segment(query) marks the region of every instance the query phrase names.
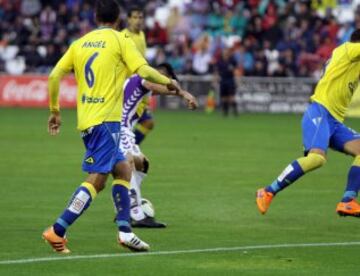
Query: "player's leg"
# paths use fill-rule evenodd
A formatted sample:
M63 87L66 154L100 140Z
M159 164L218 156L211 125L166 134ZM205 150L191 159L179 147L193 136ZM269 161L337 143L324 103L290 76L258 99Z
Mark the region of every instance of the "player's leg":
M123 246L135 251L146 251L150 248L148 244L141 240L133 233L131 229L130 218L130 200L129 193L131 173L131 168L127 161L120 161L114 166L113 175L114 178L112 188L112 193L114 205L117 211L116 222L119 231L118 238L119 243Z
M137 155L134 155L134 162L135 168L133 172L134 180L132 187L135 191L139 200L141 205L141 186L143 181L146 177L148 173L150 167L150 163L146 156L141 153Z
M354 157L353 163L348 173L347 183L344 194L340 202L337 206L336 210L339 215L348 216L353 216L360 217L360 206L356 200L360 187L360 134L348 128L344 125L339 123L337 130L331 141L331 147L338 151L343 152L350 155Z
M135 167L135 156L141 155L140 149L135 143L135 135L130 129L126 128L122 128L121 133L120 150L125 154L131 168L130 191L129 189L130 203L130 211L131 221L135 220L138 221L145 219L145 215L142 209L141 204L141 195L139 186L137 178L137 175Z
M141 181L140 184L137 178L137 173L135 165L135 160L139 158L137 156L133 156L132 153L128 152L127 157L130 163L132 174L131 172L130 188L129 192L130 198L130 213L131 221L139 221L144 220L146 216L141 207L141 191L140 189Z
M98 193L104 188L106 182L107 176L106 174L90 174L87 178L75 191L67 207L59 217L53 225L43 232L43 236L53 247L57 252L63 253L67 253L71 252L66 248L66 240L65 235L66 231L85 211L89 207L91 203L95 198Z
M229 112L229 99L228 95L227 86L225 82L220 82L220 98L222 110L224 116L228 116Z
M105 187L106 180L107 178L107 174L91 173L81 185L77 188L72 197L68 206L57 220L55 224L53 225L55 233L63 238L67 228L74 223L77 218L89 207L91 203L95 198L98 193Z
M232 107L233 113L236 117L238 114L237 104L235 95L234 94L230 96L230 104L228 104Z
M67 253L70 251L65 247L66 241L65 234L68 227L74 223L84 212L90 205L98 193L104 188L108 174L111 170L112 166L111 161L115 149L114 146L114 141L105 124L102 124L89 129L89 130L82 132L83 139L86 151L82 167L83 171L88 173L86 180L76 189L68 205L53 225L43 232L43 238L48 241L57 252Z
M136 144L139 145L140 145L147 135L150 132L154 129L155 123L151 113L146 109L143 113L135 127L134 131Z
M230 89L229 98L229 106L232 108L233 112L233 113L236 117L238 114L237 104L236 99L236 86L234 81L230 84L229 89Z
M137 205L131 205L131 213L132 225L133 227L156 228L165 228L166 224L162 222L156 221L154 217L150 217L146 216L141 206L142 202L141 191L141 185L148 172L150 163L148 159L140 151L140 149L137 149L138 154L134 155L133 156L135 166L135 170L132 172L131 185L131 189L130 196L136 198L136 200L131 199L133 203Z
M320 167L326 163L326 151L328 147L332 129L327 120L327 113L322 108L315 104L311 104L304 114L302 122L303 140L306 155L297 159L290 163L276 179L269 185L258 190L256 200L259 211L264 215L268 209L273 198L276 194L293 183L305 174Z
M130 202L129 193L131 172L131 168L128 162L124 160L120 160L114 167L113 173L112 194L113 202L117 213L116 216L116 223L118 226L120 232L127 232L127 233L131 232L130 219Z

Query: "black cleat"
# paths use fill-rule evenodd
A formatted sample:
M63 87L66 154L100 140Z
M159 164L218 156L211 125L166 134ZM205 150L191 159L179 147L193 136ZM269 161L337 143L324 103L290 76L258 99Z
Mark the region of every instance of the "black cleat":
M131 226L135 228L165 228L167 227L165 223L160 222L156 221L153 217L146 217L143 219L138 221L132 220L131 222Z

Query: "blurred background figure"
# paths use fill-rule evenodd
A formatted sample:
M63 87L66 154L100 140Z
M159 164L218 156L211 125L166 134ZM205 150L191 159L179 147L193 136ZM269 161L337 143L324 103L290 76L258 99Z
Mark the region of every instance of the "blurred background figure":
M196 80L212 76L217 67L221 62L224 49L231 49L231 65L235 72L235 82L243 76L272 77L284 78L291 77L301 77L318 79L321 75L321 70L334 48L348 40L352 31L360 26L360 0L324 1L306 0L298 1L272 0L232 1L216 0L212 1L196 0L191 1L185 0L118 0L122 7L121 18L121 29L127 26L127 12L131 6L140 6L143 14L143 30L148 45L144 54L151 65L167 62L172 65L176 73L182 75L193 75ZM95 26L93 15L93 0L50 0L0 0L0 73L16 74L29 73L48 73L61 55L72 42ZM220 82L216 88L216 98L220 97Z
M238 115L236 99L235 100L236 88L234 76L234 72L236 67L236 62L232 55L231 49L224 49L220 58L216 64L216 74L220 82L220 97L222 110L224 116L228 116L229 112L229 109L232 109L234 115L236 116Z

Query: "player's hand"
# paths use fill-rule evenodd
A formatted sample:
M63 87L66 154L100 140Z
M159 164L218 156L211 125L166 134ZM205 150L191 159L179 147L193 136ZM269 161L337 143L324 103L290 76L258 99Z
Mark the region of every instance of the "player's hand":
M52 112L49 117L48 122L48 131L50 135L57 135L60 131L61 121L61 117L59 112Z
M198 103L196 98L193 95L187 91L183 90L181 90L180 93L183 98L186 102L187 107L192 110L197 108L198 107Z
M171 82L168 84L167 85L167 89L170 91L176 91L174 92L179 93L181 90L181 88L179 84L176 80L172 79L171 78Z

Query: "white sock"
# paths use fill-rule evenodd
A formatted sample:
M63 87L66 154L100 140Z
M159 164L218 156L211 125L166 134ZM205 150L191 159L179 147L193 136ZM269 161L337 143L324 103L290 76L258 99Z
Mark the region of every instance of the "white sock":
M145 218L145 215L142 209L141 204L141 192L138 185L137 184L137 179L136 174L137 173L133 172L131 177L130 186L130 195L131 204L130 215L133 220L137 221L141 220Z
M139 190L139 194L141 197L141 185L144 179L144 178L148 175L140 171L135 171L133 172L135 180L134 186L135 185L136 185L138 192Z
M144 212L143 211L141 206L135 206L130 209L130 215L133 220L138 221L139 221L145 218L146 217Z
M136 199L136 205L141 206L141 193L140 186L142 186L138 184L138 178L137 171L133 171L132 174L130 182L130 189L134 191L135 191Z

